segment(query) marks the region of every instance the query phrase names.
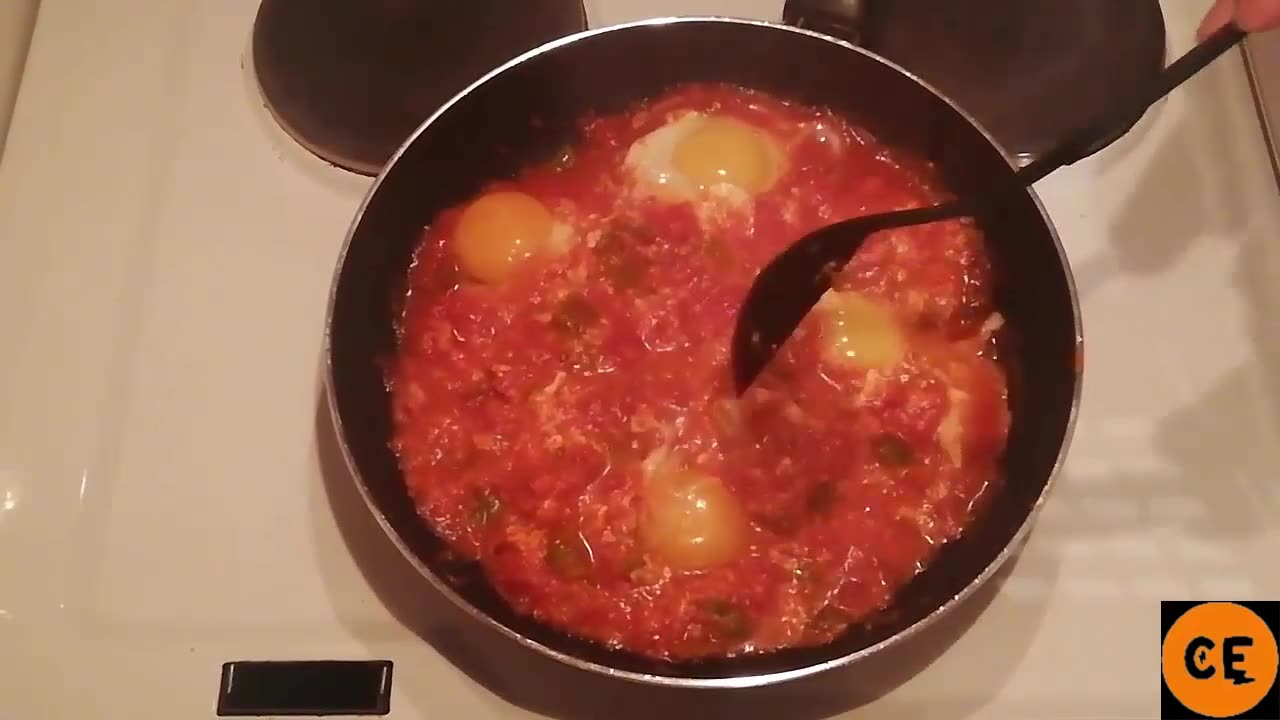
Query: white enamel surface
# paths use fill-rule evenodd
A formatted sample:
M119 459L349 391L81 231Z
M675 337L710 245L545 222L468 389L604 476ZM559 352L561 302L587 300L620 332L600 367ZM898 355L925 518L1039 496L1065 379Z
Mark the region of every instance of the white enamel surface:
M0 175L0 669L0 716L19 718L211 718L220 663L239 658L388 658L396 661L392 718L458 718L691 716L897 718L1153 717L1157 712L1158 602L1165 598L1280 598L1274 558L1280 551L1280 323L1280 204L1240 60L1232 54L1171 98L1120 144L1045 181L1038 188L1059 229L1077 276L1085 315L1087 377L1077 434L1066 469L1021 560L933 631L854 672L800 685L724 696L622 688L539 661L456 619L404 569L341 476L318 391L323 307L336 252L369 180L329 168L292 144L268 118L242 65L256 4L253 0L44 0ZM679 13L719 13L778 19L779 0L589 1L592 24ZM1185 51L1205 1L1165 0L1172 53ZM325 488L331 486L343 523L337 523Z

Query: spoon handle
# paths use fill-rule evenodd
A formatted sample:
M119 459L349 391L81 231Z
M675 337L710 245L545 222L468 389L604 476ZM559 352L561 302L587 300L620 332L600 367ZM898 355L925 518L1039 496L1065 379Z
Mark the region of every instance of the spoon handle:
M1153 105L1241 41L1247 34L1229 23L1173 62L1152 81L1139 88L1127 104L1106 114L1104 119L1077 130L1036 160L1015 173L1020 187L1030 186L1055 170L1095 154L1125 135ZM927 223L972 214L971 198L939 205L886 213L870 218L866 217L856 218L835 225L856 225L865 232ZM845 244L831 261L848 262L863 239L857 236L858 242Z
M791 245L758 273L738 315L732 346L735 386L742 394L830 286L832 273L844 267L873 232L993 211L1014 196L1010 191L1026 188L1062 166L1076 162L1104 148L1129 131L1153 104L1242 40L1246 34L1229 24L1171 64L1153 81L1135 89L1134 96L1117 111L1067 136L1065 140L1015 174L1013 183L1003 182L999 189L932 206L854 217L817 229Z
M1155 103L1241 41L1247 34L1229 23L1168 66L1155 80L1139 88L1128 102L1116 111L1108 112L1103 120L1077 130L1061 143L1016 173L1020 182L1028 187L1060 167L1074 163L1103 149L1127 133L1147 111Z

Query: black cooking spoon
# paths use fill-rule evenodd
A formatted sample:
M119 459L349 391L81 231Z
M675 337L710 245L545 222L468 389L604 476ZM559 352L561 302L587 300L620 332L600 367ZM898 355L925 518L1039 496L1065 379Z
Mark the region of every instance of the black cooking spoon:
M978 214L998 208L1000 203L1011 199L1010 190L1022 191L1060 167L1072 164L1103 149L1127 133L1152 105L1242 40L1246 33L1229 24L1182 56L1134 94L1131 102L1073 133L1055 147L1016 172L1013 187L933 206L857 217L825 226L801 238L766 266L756 278L740 310L732 342L732 358L735 384L739 395L752 384L777 351L830 286L832 276L846 265L871 234L892 228L916 225Z

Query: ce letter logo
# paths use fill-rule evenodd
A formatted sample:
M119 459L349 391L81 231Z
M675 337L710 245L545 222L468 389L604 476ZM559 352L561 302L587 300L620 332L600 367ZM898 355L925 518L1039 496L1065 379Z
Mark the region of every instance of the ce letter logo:
M1280 686L1277 682L1277 636L1280 629L1280 602L1207 602L1165 601L1161 604L1162 636L1162 660L1161 719L1166 720L1209 718L1231 718L1280 720Z
M1238 664L1245 660L1245 656L1238 652L1237 648L1253 646L1252 637L1242 636L1229 636L1223 640L1223 675L1237 685L1255 682ZM1207 650L1215 649L1215 641L1204 636L1197 636L1188 646L1185 655L1187 672L1196 679L1205 680L1212 678L1216 674L1216 669L1212 664L1204 665L1208 662Z

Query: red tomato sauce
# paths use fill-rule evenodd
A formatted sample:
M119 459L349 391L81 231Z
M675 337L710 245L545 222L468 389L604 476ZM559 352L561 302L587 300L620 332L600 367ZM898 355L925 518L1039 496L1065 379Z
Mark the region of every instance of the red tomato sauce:
M767 261L808 230L843 217L933 203L946 197L927 164L911 162L838 116L735 87L696 85L678 88L615 116L586 118L577 142L561 157L489 188L518 190L535 197L573 230L568 249L490 287L462 275L448 247L461 207L444 212L426 229L410 272L398 354L387 375L394 405L394 447L420 515L462 555L479 561L500 592L518 610L571 634L657 658L724 656L826 642L891 602L894 593L972 520L977 502L993 484L1009 426L1004 373L991 352L994 312L982 235L967 221L951 221L875 235L836 280L838 289L857 292L888 307L907 340L903 358L886 372L827 362L821 354L829 335L815 309L755 387L739 401L731 393L728 346L737 310L753 277ZM749 210L702 221L694 206L636 195L624 158L633 143L687 110L735 116L771 133L785 145L786 170L773 186L750 200ZM698 571L676 571L641 542L646 458L663 449L722 482L747 519L744 549L730 561ZM946 443L944 425L960 430Z

